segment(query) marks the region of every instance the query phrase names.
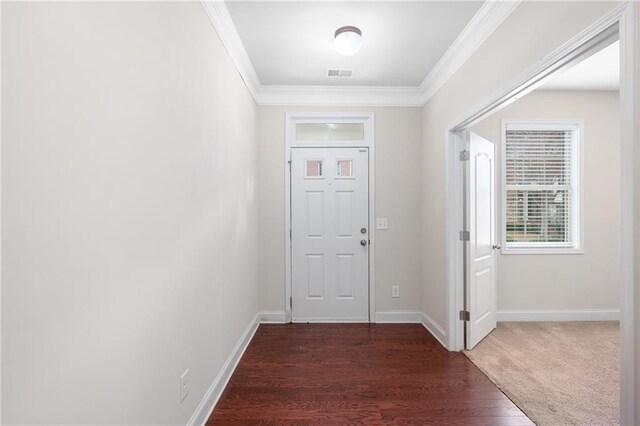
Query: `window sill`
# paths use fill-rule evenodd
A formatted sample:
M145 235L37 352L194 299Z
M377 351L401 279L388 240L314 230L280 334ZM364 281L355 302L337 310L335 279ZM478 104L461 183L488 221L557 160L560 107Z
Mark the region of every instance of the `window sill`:
M567 248L559 247L541 248L521 247L523 248L513 247L506 248L503 246L501 250L501 255L584 255L584 248L572 248L574 247Z

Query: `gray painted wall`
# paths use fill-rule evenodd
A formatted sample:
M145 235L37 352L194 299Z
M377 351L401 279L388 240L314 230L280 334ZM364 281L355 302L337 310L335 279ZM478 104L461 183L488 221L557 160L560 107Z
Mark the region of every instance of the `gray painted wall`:
M530 255L497 253L498 310L619 309L620 271L620 228L619 224L620 154L619 96L617 91L535 91L515 102L473 127L473 131L493 142L496 146L497 198L496 209L499 225L502 219L501 190L501 157L502 145L501 119L582 119L584 124L583 143L583 219L584 223L583 244L584 254ZM502 241L502 226L498 225L498 240Z
M15 2L2 4L2 327L2 424L186 424L258 309L256 106L199 3L92 2L48 3ZM190 394L180 403L180 374L190 368Z
M261 309L267 311L285 311L285 213L284 184L285 162L285 113L290 112L320 112L343 111L374 112L375 116L375 207L377 216L389 218L389 229L376 232L376 311L405 310L421 310L420 300L422 296L420 254L421 223L420 218L421 135L421 108L382 108L348 107L339 108L286 106L260 106L258 117L259 154L258 158L260 206L260 291ZM391 298L392 285L400 285L400 298Z

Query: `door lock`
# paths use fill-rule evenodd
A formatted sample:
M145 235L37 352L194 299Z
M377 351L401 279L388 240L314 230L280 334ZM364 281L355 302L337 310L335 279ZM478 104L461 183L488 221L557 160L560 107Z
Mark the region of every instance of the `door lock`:
M496 250L500 250L502 248L500 244L493 244L492 248Z

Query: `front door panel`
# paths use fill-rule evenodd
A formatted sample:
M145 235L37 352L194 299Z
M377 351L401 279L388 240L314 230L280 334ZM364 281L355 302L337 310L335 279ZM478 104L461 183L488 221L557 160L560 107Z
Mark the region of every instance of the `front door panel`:
M368 187L368 148L293 148L291 153L292 281L292 320L296 322L317 321L368 321L369 292L368 277L369 260Z

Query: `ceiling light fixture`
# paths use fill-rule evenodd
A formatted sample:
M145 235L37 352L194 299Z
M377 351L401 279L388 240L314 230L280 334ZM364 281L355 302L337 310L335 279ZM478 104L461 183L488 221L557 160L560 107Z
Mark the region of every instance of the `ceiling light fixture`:
M347 56L356 53L360 48L363 40L361 39L362 33L359 28L352 26L344 26L338 29L337 29L334 35L334 44L337 51L339 53Z

